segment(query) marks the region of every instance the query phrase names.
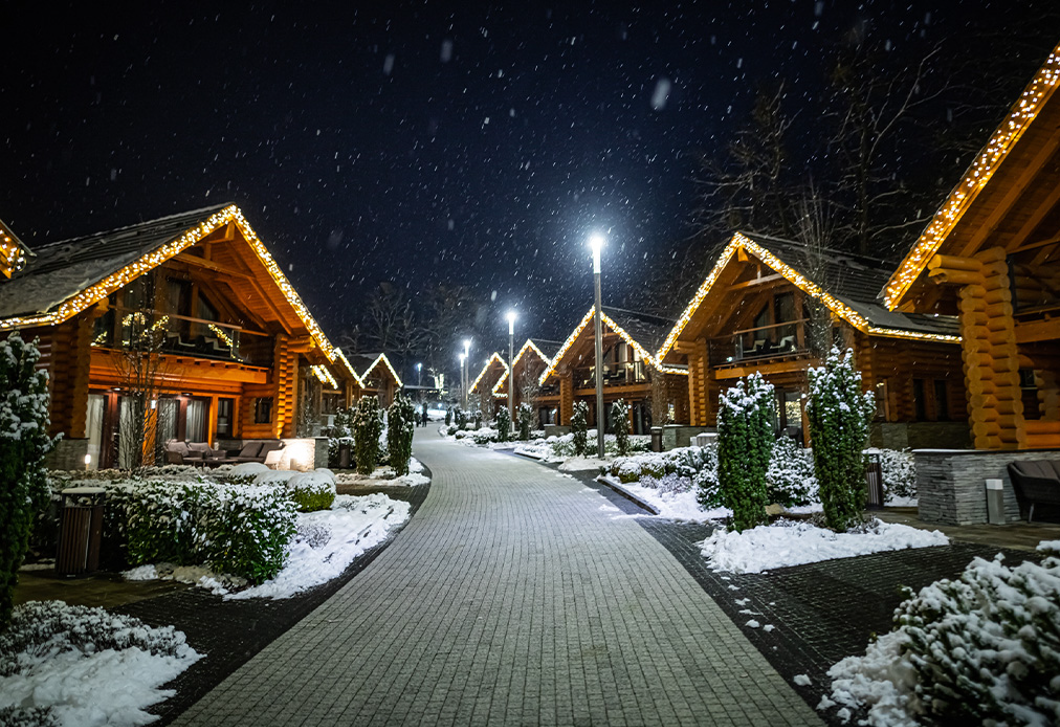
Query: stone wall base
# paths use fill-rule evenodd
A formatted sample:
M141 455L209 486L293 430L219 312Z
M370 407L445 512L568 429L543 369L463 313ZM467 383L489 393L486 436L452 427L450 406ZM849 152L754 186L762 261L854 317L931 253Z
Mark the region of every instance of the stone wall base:
M1006 523L1022 519L1007 468L1008 464L1017 461L1042 460L1060 461L1060 450L1004 450L998 451L976 450L947 450L921 449L913 452L917 476L919 517L925 522L959 525L984 524L988 522L985 480L990 479L1001 479L1003 484L1004 511Z
M85 457L89 451L89 439L69 439L65 438L60 439L55 448L45 457L44 465L47 469L72 471L73 470L86 470ZM93 462L89 465L92 469L96 469L98 463Z
M870 428L870 446L899 450L907 448L969 449L973 446L968 422L921 422L905 423L873 422Z

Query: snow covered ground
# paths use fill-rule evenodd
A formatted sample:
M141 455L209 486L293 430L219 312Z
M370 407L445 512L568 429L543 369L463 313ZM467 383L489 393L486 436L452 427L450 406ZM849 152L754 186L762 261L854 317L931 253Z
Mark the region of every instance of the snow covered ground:
M890 524L874 519L858 532L836 533L805 522L786 520L779 520L770 525L757 527L737 533L720 528L699 544L703 555L714 569L739 573L758 573L773 569L859 555L910 548L945 545L949 543L948 538L938 531L925 531L898 524Z
M430 478L423 474L425 468L417 459L411 458L409 468L409 474L399 477L394 476L394 470L389 467L379 467L370 475L362 475L354 471L342 470L334 473L335 480L337 485L365 486L377 486L381 485L398 487L405 486L416 486L430 483Z
M60 601L30 603L17 607L12 627L0 637L0 724L50 724L42 719L21 721L19 712L38 709L48 712L63 727L127 726L148 724L158 719L143 710L174 695L175 691L159 689L203 657L186 644L184 634L170 627L153 628L132 617L109 614L104 609L69 606Z
M410 504L378 493L365 496L337 495L331 509L297 515L297 533L290 546L288 559L282 571L274 578L260 585L244 588L245 582L214 573L201 566L177 567L170 564L145 565L125 572L125 577L131 580L170 579L191 583L229 599L266 598L288 598L340 575L359 555L388 537L390 530L404 523L410 516Z

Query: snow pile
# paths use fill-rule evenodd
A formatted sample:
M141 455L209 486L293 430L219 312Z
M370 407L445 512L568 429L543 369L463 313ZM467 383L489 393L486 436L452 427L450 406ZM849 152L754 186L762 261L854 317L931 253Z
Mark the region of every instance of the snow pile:
M801 521L779 520L768 526L763 525L738 533L720 528L699 544L703 555L714 569L742 573L758 573L772 569L879 552L949 544L948 538L938 531L925 531L898 524L890 524L874 519L861 527L844 533L838 533Z
M11 626L0 638L0 723L58 723L72 727L103 725L144 725L158 718L143 710L174 695L175 691L159 689L202 657L186 643L184 634L169 627L153 628L134 618L110 614L102 609L67 605L61 601L31 602L16 608Z
M126 571L124 577L131 580L168 579L193 584L229 599L266 598L288 598L340 576L354 559L387 538L391 530L407 521L410 515L410 503L392 499L380 493L364 496L336 495L330 509L296 514L295 533L288 547L285 565L274 577L258 585L246 588L246 580L213 572L204 566L178 566L168 563L145 565Z
M668 519L701 522L726 518L731 516L731 510L724 508L715 508L703 509L698 501L696 491L691 485L692 481L675 474L669 474L659 478L645 477L638 483L621 484L621 487L639 499L652 505L658 512L658 517Z
M868 707L868 725L958 724L1006 724L1053 725L1060 723L1060 557L1060 540L1040 543L1038 550L1052 554L1040 565L1028 560L1013 568L1005 566L1000 555L992 562L976 557L957 581L939 580L903 602L895 612L896 629L869 645L864 656L846 658L830 668L831 694L822 698L819 710L841 704L840 716L849 715L851 709Z
M354 559L387 538L391 529L406 522L410 514L410 506L408 502L394 500L380 493L359 497L338 494L331 509L298 515L297 533L291 544L286 566L275 578L260 585L226 596L226 599L271 598L288 598L341 575Z
M409 474L397 478L393 469L388 466L376 468L371 475L361 475L352 470L334 473L336 484L348 486L369 486L373 487L384 486L416 486L430 483L430 478L423 474L425 466L413 457L409 464Z

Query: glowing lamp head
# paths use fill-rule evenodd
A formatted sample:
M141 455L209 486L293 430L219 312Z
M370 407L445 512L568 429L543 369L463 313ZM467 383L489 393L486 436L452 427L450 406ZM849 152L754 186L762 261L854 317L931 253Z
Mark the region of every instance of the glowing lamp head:
M514 324L517 317L516 311L512 310L507 313L506 316L508 323L509 335L514 335Z
M601 250L605 242L605 238L600 234L595 234L590 237L589 243L592 253L594 273L601 273Z
M466 358L469 354L469 351L471 343L471 339L466 339L463 341L464 351L464 355Z
M467 353L463 353L459 354L459 360L462 367L467 357Z

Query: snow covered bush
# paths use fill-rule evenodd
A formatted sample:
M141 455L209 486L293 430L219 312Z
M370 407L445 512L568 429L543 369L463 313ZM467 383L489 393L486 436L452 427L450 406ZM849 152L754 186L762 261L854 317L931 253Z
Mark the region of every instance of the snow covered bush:
M473 413L472 418L476 429L481 428L484 420L484 416L482 410L477 410Z
M629 436L630 432L629 417L629 409L623 399L619 399L612 404L611 415L612 425L615 435L618 452L620 456L626 456L629 452Z
M863 452L868 439L869 425L876 411L873 393L862 392L861 375L854 367L852 350L848 349L844 355L834 346L826 358L824 366L808 369L809 394L806 410L813 447L814 465L824 512L829 527L841 532L861 521L865 500L865 472Z
M1060 720L1060 540L1040 544L1038 549L1050 555L1040 564L1028 560L1010 569L999 556L992 561L975 558L958 580L940 580L909 596L895 611L895 629L868 646L865 656L844 659L829 670L833 691L825 706L836 702L850 709L868 705L870 724L1005 724L1056 725Z
M455 424L459 430L463 430L467 428L468 420L468 413L459 407L454 408L454 416Z
M510 414L507 408L503 408L498 411L496 418L496 422L497 440L501 442L509 441L511 432L511 427L512 423Z
M359 401L353 420L353 432L355 443L355 451L356 469L359 474L369 475L373 472L379 459L380 449L379 439L383 429L382 411L379 407L378 398L374 396L363 396Z
M311 472L297 473L287 480L285 487L287 493L297 506L300 512L313 512L330 508L337 494L334 476L330 470L321 468Z
M133 566L161 562L183 565L211 564L216 571L242 577L254 583L266 580L283 568L288 544L294 533L295 505L283 486L268 486L152 481L131 481L107 487L107 516L105 537L124 543L128 562Z
M588 405L582 401L576 401L573 405L573 412L570 424L571 428L573 451L574 456L582 456L586 454L588 450L587 443L587 431Z
M415 409L411 400L399 392L389 409L387 435L387 445L390 465L399 477L408 474L410 461L412 454L412 444L415 427Z
M40 354L35 343L25 343L16 331L0 347L0 633L8 625L12 614L14 589L18 579L18 573L27 549L30 530L38 512L46 506L49 499L42 459L54 446L55 440L48 435L50 398L47 386L48 373L36 369Z
M775 407L773 387L756 372L721 394L719 399L718 422L718 481L725 504L733 510L732 524L737 533L767 521L766 511L767 499L765 474L769 464L773 441L772 413Z
M110 613L100 608L69 606L60 601L29 602L15 608L10 629L0 637L0 724L23 727L94 724L146 724L158 718L143 710L173 694L159 689L201 658L172 626L154 628L135 618Z
M917 497L917 479L913 456L910 450L876 449L871 449L866 452L878 455L881 466L885 494L888 500L894 497L913 498Z
M798 446L796 442L782 433L775 441L766 475L767 495L769 501L787 507L808 505L818 500L817 485L811 451Z
M643 477L639 482L642 486L657 490L663 494L675 494L687 492L693 488L693 482L689 477L683 476L676 473L668 473L659 478L648 476Z
M532 426L533 422L533 410L531 406L528 402L521 402L518 408L518 417L519 439L522 441L529 441L531 437Z

